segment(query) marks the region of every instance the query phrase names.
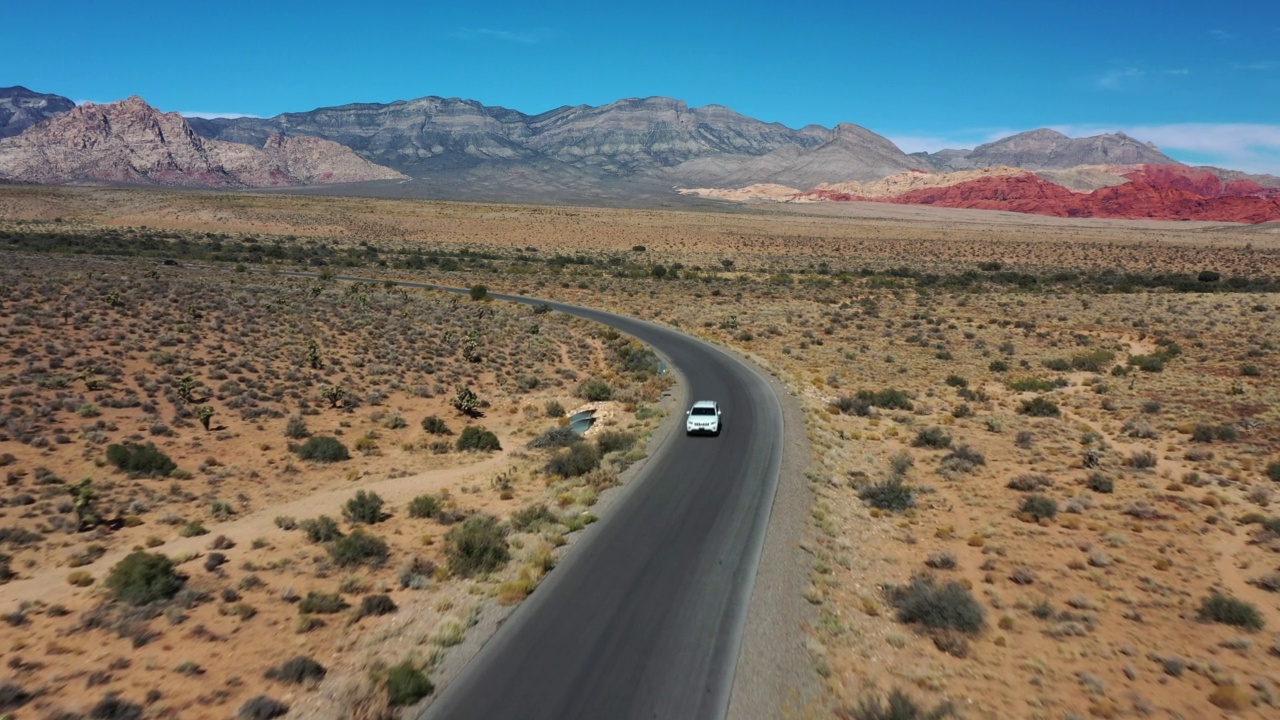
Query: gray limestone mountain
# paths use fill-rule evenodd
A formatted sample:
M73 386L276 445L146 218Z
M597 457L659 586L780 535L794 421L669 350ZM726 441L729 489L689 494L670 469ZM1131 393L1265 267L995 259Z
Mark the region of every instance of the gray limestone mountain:
M892 172L921 166L882 137L851 124L832 130L813 125L796 130L777 123L766 123L717 105L692 108L682 101L659 97L620 100L603 106L565 106L535 116L465 100L429 97L386 104L354 104L265 118L192 120L194 129L207 137L238 142L260 142L271 133L318 136L346 144L367 159L422 179L439 170L460 170L493 163L523 165L534 171L558 164L557 176L589 171L614 177L682 182L749 183L768 176L807 185Z
M161 113L136 96L111 104L87 103L27 129L21 135L0 140L0 177L19 182L46 183L107 182L195 187L266 187L404 179L404 175L363 160L348 148L320 138L265 138L260 147L210 140L195 134L186 119L175 113Z
M67 113L75 107L75 103L62 96L33 92L22 86L0 88L0 139L20 134L29 127L47 119Z
M1051 129L1039 129L1014 135L967 150L943 150L936 153L917 153L912 155L927 161L934 167L943 172L986 167L1008 166L1036 170L1064 169L1084 165L1134 165L1139 164L1182 165L1160 152L1152 143L1143 143L1120 132L1075 139Z

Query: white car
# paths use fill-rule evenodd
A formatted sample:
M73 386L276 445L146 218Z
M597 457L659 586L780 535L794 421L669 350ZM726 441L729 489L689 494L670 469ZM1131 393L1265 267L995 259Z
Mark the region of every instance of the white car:
M692 407L687 411L686 430L687 435L702 434L719 435L722 428L721 409L715 401L703 400L694 403Z

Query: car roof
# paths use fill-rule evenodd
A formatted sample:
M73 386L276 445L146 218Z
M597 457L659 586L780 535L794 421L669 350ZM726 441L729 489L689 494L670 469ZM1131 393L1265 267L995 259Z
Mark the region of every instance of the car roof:
M717 405L716 401L708 400L701 400L693 403L692 407L716 407Z

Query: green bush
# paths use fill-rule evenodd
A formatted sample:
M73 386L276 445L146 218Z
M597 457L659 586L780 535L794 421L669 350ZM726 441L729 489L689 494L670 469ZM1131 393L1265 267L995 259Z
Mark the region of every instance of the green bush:
M509 522L512 528L518 532L526 532L535 531L545 524L555 524L560 522L559 518L549 510L545 504L534 504L517 511L511 515Z
M1012 391L1017 392L1047 392L1059 387L1063 387L1062 379L1056 380L1051 380L1040 378L1020 378L1006 382L1006 386Z
M544 412L546 417L551 418L556 418L563 417L566 413L565 409L561 403L555 400L548 400L544 406Z
M1071 363L1067 359L1059 358L1052 358L1043 361L1042 363L1047 369L1059 372L1064 372L1071 369Z
M945 383L949 386L957 388L966 388L969 384L967 380L961 376L953 374L946 378Z
M268 679L295 684L301 684L311 681L320 681L328 674L326 668L309 656L299 655L286 661L279 666L270 668L266 672L264 676Z
M1095 472L1090 474L1086 482L1086 486L1093 491L1105 494L1111 494L1114 490L1114 481L1101 473Z
M1198 614L1202 620L1244 628L1250 631L1258 631L1264 627L1264 619L1255 606L1248 602L1214 592L1213 594L1203 600Z
M1078 371L1095 372L1100 372L1106 367L1111 365L1115 359L1115 354L1107 350L1099 349L1085 353L1074 355L1070 360L1071 367Z
M349 535L332 541L325 547L336 564L343 567L366 565L373 567L379 567L385 563L389 555L389 548L387 543L379 537L366 533L361 529L357 529Z
M913 410L913 405L909 396L905 391L889 388L878 392L865 390L857 392L855 399L863 402L872 407L890 409Z
M311 591L300 600L298 607L300 613L309 614L334 614L342 611L349 607L338 593L323 593L315 591Z
M109 572L105 584L115 598L133 605L142 605L171 598L183 587L184 579L176 573L174 562L162 554L134 551L119 562Z
M132 443L116 444L109 445L106 454L107 460L119 469L135 475L144 475L166 477L176 469L176 464L166 455L150 443L143 445Z
M316 518L302 520L299 525L311 543L329 542L342 537L337 521L325 514Z
M599 453L595 446L584 442L578 442L551 457L544 468L546 472L568 478L582 476L599 467L600 459Z
M1280 482L1280 461L1273 461L1266 466L1266 476L1270 479L1276 482Z
M1010 365L1006 360L1000 359L995 359L989 365L989 370L993 372L1006 372L1010 369Z
M407 510L410 517L415 518L429 518L435 516L440 508L440 502L439 498L433 495L421 495L415 497L409 502Z
M979 633L985 625L985 612L966 587L958 582L949 582L939 587L931 577L917 576L906 585L894 588L889 593L890 600L897 609L899 621L906 623L918 623L931 630L954 630L971 634Z
M899 478L895 477L884 481L864 487L859 491L859 497L865 502L873 507L894 512L902 512L915 506L914 491Z
M394 613L398 608L392 599L386 594L367 595L362 599L361 604L357 610L354 618L357 620L367 617L379 616Z
M477 451L496 451L501 450L500 443L495 433L478 426L467 426L460 435L456 443L456 447L460 451L472 450Z
M632 433L619 430L605 430L597 435L596 440L597 447L602 455L610 452L619 451L623 451L631 449L636 444L636 436Z
M241 705L236 714L236 720L270 720L283 716L288 712L289 706L265 695L258 695L251 698Z
M577 395L591 402L606 401L612 399L614 390L611 385L602 379L596 378L590 378L582 383L577 390Z
M1033 494L1026 497L1023 501L1020 507L1020 512L1028 515L1037 521L1043 519L1051 519L1056 517L1057 509L1057 504L1055 500L1046 496L1038 494Z
M528 443L527 447L531 449L539 449L567 447L580 441L580 436L567 425L554 427L543 432Z
M386 519L382 509L384 504L383 499L375 493L361 490L353 497L346 502L343 508L343 516L346 521L353 524L363 523L368 524L374 524Z
M348 450L345 445L335 438L324 436L313 436L296 449L296 454L302 459L328 463L348 460L350 458Z
M482 301L488 299L489 295L487 287L481 284L474 284L469 289L469 296L472 301Z
M907 695L895 687L885 699L874 693L860 698L857 705L836 713L836 717L851 720L941 720L955 715L955 708L951 703L945 702L932 709L927 710L920 707Z
M504 531L494 518L486 516L472 516L461 525L453 528L445 535L445 553L451 572L456 575L466 577L474 574L491 572L503 566L510 559L509 550Z
M1056 417L1060 415L1060 411L1056 403L1042 396L1037 397L1024 401L1020 407L1019 412L1026 415L1037 417Z
M298 440L308 437L310 433L303 417L299 415L294 415L289 417L286 425L285 434L287 438Z
M434 435L453 435L452 431L448 426L445 420L435 415L430 415L423 419L421 425L423 430L428 433Z
M915 447L925 447L937 449L950 447L952 440L951 436L939 427L932 427L919 431L912 444Z
M434 687L426 675L414 667L411 662L405 661L389 669L387 673L386 684L390 705L398 707L412 705L434 692Z

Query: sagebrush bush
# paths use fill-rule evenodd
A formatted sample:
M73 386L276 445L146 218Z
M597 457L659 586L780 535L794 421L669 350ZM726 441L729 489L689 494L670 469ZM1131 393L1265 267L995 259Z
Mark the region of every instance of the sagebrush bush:
M1280 461L1275 461L1268 464L1265 471L1268 478L1276 482L1280 482Z
M398 608L392 599L386 594L367 595L362 599L361 604L357 610L354 618L357 620L367 617L379 616L394 613Z
M1060 410L1056 403L1042 396L1038 396L1022 403L1019 412L1023 414L1035 417L1056 417L1060 415Z
M387 670L386 685L389 705L398 707L412 705L434 692L434 687L430 680L409 661L405 661Z
M1095 472L1090 474L1086 482L1086 486L1092 491L1110 495L1114 490L1114 481L1109 477L1101 473Z
M331 541L326 547L335 564L344 567L363 565L378 567L385 563L389 555L389 545L379 537L367 533L361 529L356 529L350 535Z
M902 481L900 477L895 476L887 480L864 487L859 491L859 497L865 502L873 507L894 512L902 512L915 506L914 491Z
M423 419L421 425L423 430L428 433L434 435L453 435L452 431L448 426L445 420L435 415L430 415Z
M577 391L578 396L591 402L607 401L612 399L614 391L613 387L604 380L597 378L590 378L582 383L579 387Z
M599 450L602 455L611 452L629 450L634 446L637 438L633 433L620 430L606 430L599 433L596 438L596 443Z
M131 443L109 445L106 452L107 460L118 468L131 474L166 477L177 468L176 463L150 443L143 445Z
M558 517L544 504L539 503L528 506L513 513L508 521L511 527L518 532L526 532L535 531L545 524L554 524L560 522Z
M502 449L496 434L481 427L475 426L467 426L462 432L458 438L456 446L459 451L497 451Z
M322 436L313 436L297 448L296 453L301 459L328 463L350 460L349 452L346 446L334 437Z
M889 598L898 611L898 619L905 623L917 623L931 630L954 630L971 634L979 633L985 625L985 611L964 585L957 582L950 582L940 585L927 576L916 576L906 585L893 588L889 593Z
M938 449L950 447L952 440L951 436L944 430L939 427L931 427L929 428L920 430L911 444L915 447L924 447Z
M341 612L350 606L336 593L323 593L315 591L311 591L299 601L298 607L299 613L310 614L332 614Z
M956 715L954 706L949 702L945 702L931 709L926 709L920 706L900 689L894 688L885 699L877 693L865 694L855 706L837 709L835 714L838 720L941 720Z
M105 584L115 598L133 605L143 605L153 602L172 598L183 586L184 580L176 571L174 562L162 554L134 551L119 562L108 573Z
M567 447L582 439L567 425L555 427L543 432L528 443L527 447L531 449L541 449Z
M599 453L594 445L579 441L551 457L544 468L546 472L566 478L583 476L599 467L600 459Z
M299 525L310 542L315 543L329 542L342 537L337 521L329 516L323 515L316 518L302 520Z
M558 418L563 417L566 413L565 409L561 403L555 400L547 400L544 406L544 413L547 418Z
M294 415L289 417L286 425L285 434L287 438L298 440L308 437L310 433L303 417L299 415Z
M1203 600L1198 614L1202 620L1244 628L1250 631L1257 631L1262 629L1265 623L1264 618L1255 606L1245 601L1215 592Z
M429 518L435 516L440 508L440 501L438 497L433 495L420 495L413 498L409 503L407 509L408 515L413 518Z
M343 508L343 516L346 521L353 524L374 524L386 519L383 510L384 500L375 493L361 490L346 502Z
M450 529L445 538L445 552L451 573L459 576L466 577L474 574L491 572L503 566L509 559L509 547L503 529L494 518L487 516L474 516L469 518L461 525Z
M326 668L309 656L298 655L275 667L269 668L264 675L267 679L296 684L302 684L309 681L320 681L328 674Z
M1038 494L1033 494L1026 497L1020 505L1020 512L1027 515L1036 520L1049 519L1056 517L1057 511L1057 504L1055 500L1046 496Z
M269 720L286 715L290 706L265 695L258 695L244 702L237 711L236 720Z

